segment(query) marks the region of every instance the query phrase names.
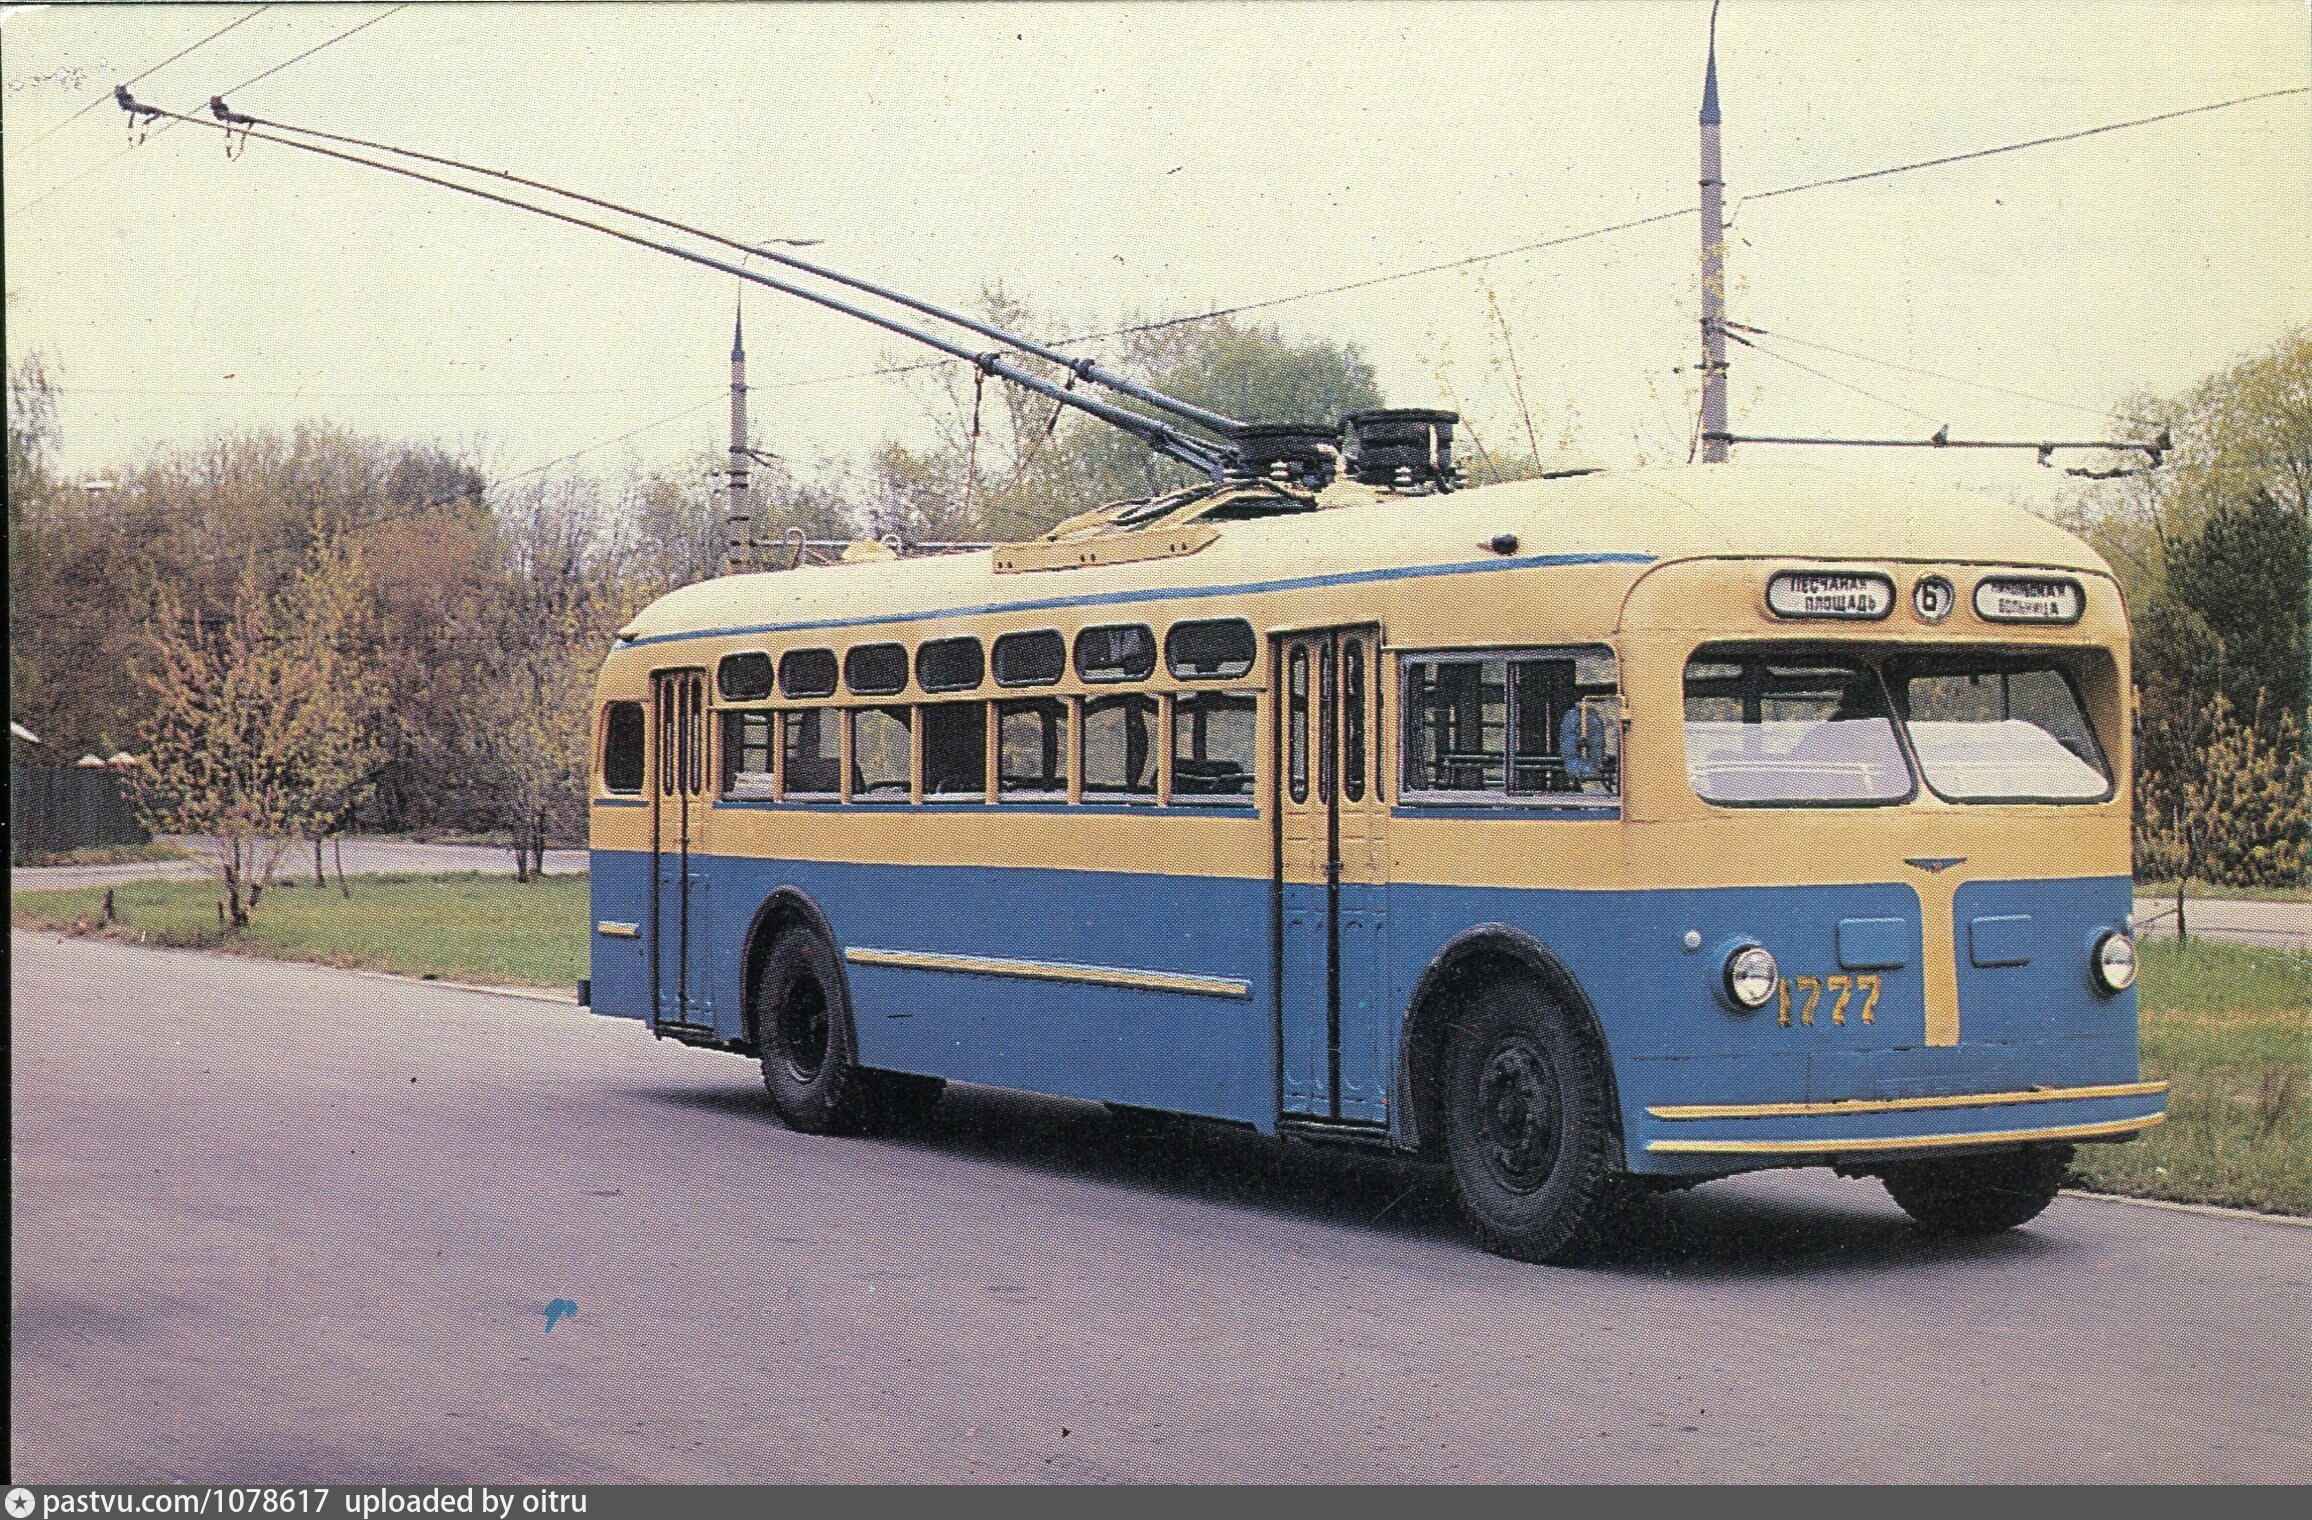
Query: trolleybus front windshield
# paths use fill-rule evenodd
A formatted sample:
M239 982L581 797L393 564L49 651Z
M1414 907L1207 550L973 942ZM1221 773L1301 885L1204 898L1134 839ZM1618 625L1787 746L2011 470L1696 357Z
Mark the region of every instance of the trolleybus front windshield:
M1901 803L1916 795L1912 759L1937 798L1959 803L2103 801L2113 795L2112 773L2065 667L2044 654L1976 650L1880 655L1804 646L1711 646L1694 653L1683 681L1688 772L1698 796L1721 805L1861 805Z
M1937 795L1956 802L2101 801L2112 795L2114 785L2109 767L2067 674L2047 657L1968 652L1892 658L1884 665L1888 682L1927 783Z
M1879 674L1856 654L1796 647L1746 649L1722 646L1699 649L1686 666L1684 694L1688 773L1697 793L1708 801L1732 805L1900 803L1915 792Z

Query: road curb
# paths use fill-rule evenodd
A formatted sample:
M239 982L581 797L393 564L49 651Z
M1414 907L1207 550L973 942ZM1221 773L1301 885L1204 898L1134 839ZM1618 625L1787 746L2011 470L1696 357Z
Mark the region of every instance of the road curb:
M350 975L405 984L579 1007L575 994L558 993L539 988L497 986L344 967L330 967Z
M2190 1203L2079 1189L2066 1188L2061 1190L2061 1195L2068 1198L2195 1214L2237 1221L2249 1221L2287 1228L2312 1229L2312 1219L2214 1205Z

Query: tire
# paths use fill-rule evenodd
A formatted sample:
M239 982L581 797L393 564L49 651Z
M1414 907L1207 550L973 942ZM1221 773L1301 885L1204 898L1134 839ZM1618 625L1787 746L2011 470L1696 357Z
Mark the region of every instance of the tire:
M847 998L838 960L831 946L811 928L794 926L781 931L768 952L754 986L750 1011L765 1088L780 1119L792 1129L810 1134L849 1134L864 1128L873 1117L875 1095L867 1075L856 1065Z
M2052 1201L2068 1173L2074 1148L2059 1144L2010 1152L1893 1163L1880 1172L1881 1181L1896 1203L1922 1228L1940 1234L1973 1235L1996 1233L2019 1226L2035 1217Z
M1529 1262L1572 1262L1593 1250L1636 1193L1621 1167L1605 1057L1574 1016L1531 981L1513 979L1475 990L1446 1033L1442 1095L1445 1146L1462 1208L1488 1250Z

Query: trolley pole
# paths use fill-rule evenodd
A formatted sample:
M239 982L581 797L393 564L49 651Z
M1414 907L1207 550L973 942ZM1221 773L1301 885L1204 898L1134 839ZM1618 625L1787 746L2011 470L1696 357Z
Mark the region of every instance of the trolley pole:
M1700 115L1701 326L1703 349L1703 384L1701 409L1702 461L1723 463L1728 457L1727 367L1724 321L1725 290L1720 121L1714 46L1716 8L1713 4L1705 88Z

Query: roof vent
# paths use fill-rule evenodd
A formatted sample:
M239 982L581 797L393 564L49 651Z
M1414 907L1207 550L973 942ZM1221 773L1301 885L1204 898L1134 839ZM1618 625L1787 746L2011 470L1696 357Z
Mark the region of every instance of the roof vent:
M1449 492L1461 482L1452 460L1453 429L1459 419L1456 413L1443 410L1399 408L1352 413L1345 420L1349 453L1347 467L1357 480L1369 485L1411 492Z

